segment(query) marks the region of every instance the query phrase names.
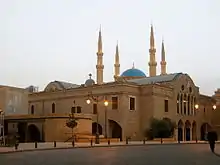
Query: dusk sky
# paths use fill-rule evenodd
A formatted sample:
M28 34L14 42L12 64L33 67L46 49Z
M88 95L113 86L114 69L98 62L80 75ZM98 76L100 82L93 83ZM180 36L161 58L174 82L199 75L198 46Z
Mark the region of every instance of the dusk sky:
M154 27L157 53L156 53L158 65L158 75L160 72L160 62L161 42L163 37L165 43L167 66L168 73L181 72L189 74L196 85L200 87L201 93L212 95L217 88L220 88L220 67L219 63L220 55L220 0L129 0L131 1L123 0L0 0L0 54L1 58L0 73L0 84L24 87L31 85L39 86L41 90L50 82L55 80L66 81L79 84L83 84L88 77L88 73L92 73L94 80L96 75L96 58L98 31L101 23L102 30L104 53L104 81L113 81L115 47L118 39L120 53L121 73L125 70L132 67L133 61L136 68L140 69L148 75L149 47L150 24L152 23Z

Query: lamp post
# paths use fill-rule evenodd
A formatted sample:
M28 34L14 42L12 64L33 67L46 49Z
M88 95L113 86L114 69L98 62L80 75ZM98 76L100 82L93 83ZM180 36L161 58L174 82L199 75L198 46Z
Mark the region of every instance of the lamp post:
M212 108L214 110L216 110L217 106L215 105L213 105Z
M108 129L107 122L108 124L107 119L108 121L107 117L108 119L107 115L107 111L108 101L106 100L104 101L105 109L105 138L108 138Z
M4 115L5 115L2 109L0 109L0 113L1 121L0 126L2 127L0 127L2 131L3 143L4 147L5 145L5 135L4 122Z
M87 104L90 104L91 102L92 101L96 103L97 105L97 110L96 114L97 112L96 123L96 133L95 140L95 144L99 144L100 143L99 134L99 114L98 107L98 103L104 101L105 111L105 136L107 136L107 111L108 102L106 98L106 96L94 96L91 91L90 93L89 91L88 95L88 99L86 100Z
M198 110L199 109L199 105L197 104L195 104L195 109Z

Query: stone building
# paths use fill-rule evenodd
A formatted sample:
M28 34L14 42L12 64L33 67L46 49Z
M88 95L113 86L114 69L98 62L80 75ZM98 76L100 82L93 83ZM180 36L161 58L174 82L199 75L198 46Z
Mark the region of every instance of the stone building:
M161 71L157 75L157 70L156 53L154 37L153 26L151 26L150 36L149 63L149 76L134 66L120 74L119 48L117 44L116 48L114 70L114 81L110 82L104 82L104 71L102 41L101 29L99 32L96 70L97 70L95 82L90 73L88 81L81 85L58 81L51 82L45 87L44 91L30 93L28 99L28 117L32 123L32 127L29 132L36 133L33 138L38 136L37 140L50 141L56 140L59 141L64 141L69 138L68 130L65 125L69 113L73 110L76 117L80 120L75 132L79 137L83 137L91 135L97 132L104 137L124 139L129 136L134 140L143 140L145 131L149 126L151 118L168 119L174 121L177 125L175 132L175 139L180 141L197 140L204 140L207 130L212 127L212 117L215 106L215 100L211 97L203 95L199 93L199 88L188 74L182 73L167 73L166 68L166 64L164 42L162 42L160 67ZM108 100L108 105L104 104Z

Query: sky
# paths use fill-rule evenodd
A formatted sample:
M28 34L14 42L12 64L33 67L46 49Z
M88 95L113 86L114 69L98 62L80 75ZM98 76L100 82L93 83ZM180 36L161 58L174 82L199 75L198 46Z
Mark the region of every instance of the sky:
M153 24L155 33L156 47L157 51L158 75L160 72L160 55L162 38L164 39L168 73L180 72L187 73L193 80L203 94L213 95L215 90L220 87L219 61L220 51L220 9L220 0L214 0L131 0L129 1L123 0L27 0L0 0L0 55L1 59L0 68L0 84L22 87L26 87L33 84L43 90L48 83L55 80L71 82L78 84L83 84L88 77L88 73L92 73L94 79L96 79L96 58L98 31L101 24L102 31L104 58L104 81L113 81L115 48L118 40L119 45L121 69L121 73L125 70L131 68L134 62L135 67L142 70L148 75L150 25Z

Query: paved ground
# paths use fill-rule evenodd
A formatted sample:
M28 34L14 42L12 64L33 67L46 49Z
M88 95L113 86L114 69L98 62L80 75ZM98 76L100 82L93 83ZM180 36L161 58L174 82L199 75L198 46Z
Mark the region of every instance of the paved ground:
M39 143L37 144L37 148L35 148L35 144L33 143L20 143L17 151L22 150L22 151L27 150L49 149L53 149L54 147L54 143L50 143L46 142L48 143ZM72 146L73 145L69 142L70 143L57 142L56 145L57 148L71 148ZM15 151L15 148L13 147L0 147L0 154L4 152L10 152ZM75 147L89 147L92 145L89 143L77 143L76 142ZM143 141L129 141L129 145L143 145ZM112 146L125 145L125 142L116 142L109 144ZM160 145L160 142L158 141L147 141L146 144L156 144ZM108 144L106 143L102 143L98 144L93 144L93 146L108 146ZM177 142L175 141L166 141L168 142L164 142L164 144L177 144ZM189 141L185 142L180 142L185 144L188 143L197 143L194 141ZM198 143L208 143L203 141L202 141L198 141Z
M111 148L106 147L102 148L87 148L73 149L51 150L44 151L22 152L13 153L0 155L0 164L3 165L42 165L100 165L147 165L145 164L154 165L162 165L166 164L171 165L220 165L220 156L215 155L210 152L207 144L184 144L182 145L156 145L134 146L111 147ZM220 153L220 144L218 144L216 151Z

